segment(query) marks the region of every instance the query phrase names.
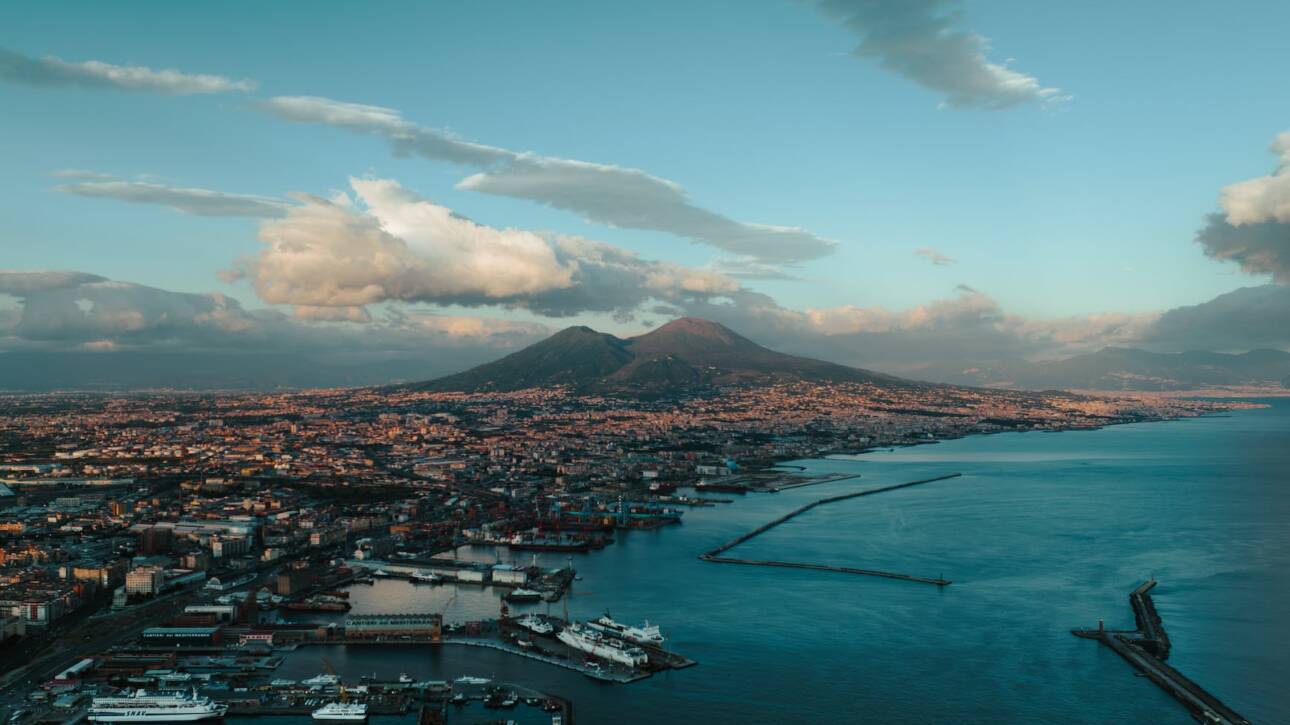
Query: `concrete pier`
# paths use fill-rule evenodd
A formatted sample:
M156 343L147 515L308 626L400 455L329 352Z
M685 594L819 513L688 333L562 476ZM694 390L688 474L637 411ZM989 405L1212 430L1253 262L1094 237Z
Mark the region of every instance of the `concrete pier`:
M1138 630L1108 630L1101 626L1093 630L1071 630L1075 636L1096 640L1109 647L1187 708L1200 722L1227 725L1250 725L1248 721L1180 672L1164 662L1170 651L1171 645L1149 592L1158 584L1154 579L1149 579L1130 594L1130 602L1138 626Z
M808 563L740 559L720 556L725 552L758 536L818 506L845 500L887 492L923 484L955 478L963 474L956 473L819 499L798 508L700 555L701 560L716 563L807 569L881 577L944 586L952 582L942 578L923 577L898 573L867 569Z

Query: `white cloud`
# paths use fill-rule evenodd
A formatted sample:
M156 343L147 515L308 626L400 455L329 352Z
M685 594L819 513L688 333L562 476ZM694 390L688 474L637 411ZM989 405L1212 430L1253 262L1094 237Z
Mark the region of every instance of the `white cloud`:
M587 220L616 227L662 231L767 263L791 264L831 254L837 243L801 229L736 221L693 204L681 185L638 169L545 156L471 142L441 131L407 122L395 109L342 102L324 98L291 96L271 98L256 104L260 109L285 120L331 125L388 139L396 154L410 154L480 169L458 183L459 188L496 195L525 199L578 214Z
M594 241L568 236L546 237L526 230L493 228L456 215L449 209L421 198L390 180L350 179L354 197L331 201L307 196L283 218L264 222L259 236L265 247L256 257L239 262L237 273L250 279L260 297L269 303L321 307L353 308L390 300L464 305L522 307L544 315L562 316L590 311L630 313L649 299L672 300L712 296L738 290L738 283L716 273L641 259L631 252ZM316 317L323 313L312 309L304 314Z
M914 251L914 255L921 257L935 266L944 266L954 264L957 260L948 256L933 248L929 247L924 247Z
M1220 204L1226 213L1226 221L1233 226L1239 226L1273 221L1283 223L1290 223L1290 131L1279 134L1269 148L1280 158L1280 165L1275 173L1226 186L1221 191Z
M1279 166L1273 174L1244 181L1224 187L1218 200L1225 213L1207 215L1205 224L1195 237L1208 256L1223 261L1235 261L1248 274L1270 274L1275 282L1290 283L1290 132L1284 132L1277 136L1269 149L1279 157Z
M988 60L989 40L974 32L960 28L962 17L957 0L814 0L815 6L849 32L860 38L860 43L851 53L858 58L875 60L880 67L898 74L922 86L943 94L945 106L953 108L1005 109L1028 103L1044 105L1068 99L1058 89L1044 86L1035 77Z
M0 80L36 87L72 87L150 92L171 95L185 95L230 92L247 92L255 89L256 83L248 79L236 80L217 75L186 73L169 69L158 70L138 65L117 65L95 60L80 62L70 62L51 56L34 58L0 47Z

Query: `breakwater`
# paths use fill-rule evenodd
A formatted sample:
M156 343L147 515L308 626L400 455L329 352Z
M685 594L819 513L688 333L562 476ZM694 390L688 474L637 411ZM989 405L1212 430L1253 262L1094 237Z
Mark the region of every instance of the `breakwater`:
M961 473L957 472L940 476L818 499L789 512L700 555L699 560L716 563L817 570L872 576L945 586L952 582L940 577L925 577L886 571L810 563L744 559L733 557L721 556L726 552L812 509L827 504L960 477Z

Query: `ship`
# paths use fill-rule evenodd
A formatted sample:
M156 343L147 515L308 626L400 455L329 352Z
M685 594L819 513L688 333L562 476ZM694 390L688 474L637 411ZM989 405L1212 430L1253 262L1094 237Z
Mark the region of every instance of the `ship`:
M554 627L549 623L536 615L532 614L528 614L516 620L516 624L529 630L537 634L544 635L549 634L554 631Z
M518 603L540 601L542 595L541 592L521 587L515 589L508 593L503 597L507 602Z
M513 551L577 552L587 552L591 547L591 543L585 540L579 541L560 538L546 539L538 539L528 538L517 534L504 542Z
M301 681L301 684L310 687L323 687L334 686L339 683L339 676L332 674L321 674L314 677L307 679Z
M209 697L199 696L194 689L190 695L183 693L149 694L142 689L129 695L113 697L97 697L92 700L88 715L89 721L111 723L165 722L190 722L223 718L228 706L213 702Z
M311 715L312 719L319 721L366 721L368 713L368 706L364 703L330 702L313 711Z
M441 575L436 573L418 571L411 574L411 580L415 583L420 583L439 584L444 582L445 578Z
M595 620L587 622L587 626L593 629L643 645L660 646L665 642L658 626L649 624L648 619L643 627L635 627L621 624L612 619L608 612L607 613Z
M458 685L485 685L490 683L492 679L474 676L462 676L455 679L454 683Z
M580 623L574 622L565 627L557 636L560 641L573 648L603 659L633 667L639 667L648 663L648 657L643 650L612 637L606 637L602 633Z

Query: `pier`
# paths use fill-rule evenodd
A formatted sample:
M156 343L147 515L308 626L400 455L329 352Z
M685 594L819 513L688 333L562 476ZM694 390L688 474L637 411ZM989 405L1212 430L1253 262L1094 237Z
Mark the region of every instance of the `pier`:
M746 542L818 506L850 499L878 494L924 484L956 478L963 474L957 472L951 474L819 499L802 506L700 555L700 560L717 563L818 570L888 578L940 586L947 586L951 581L938 577L923 577L893 572L819 564L745 559L721 556L725 552Z
M1158 583L1150 578L1133 591L1129 597L1138 630L1108 630L1100 623L1096 630L1072 630L1072 634L1078 637L1096 640L1109 647L1144 675L1184 705L1199 721L1219 725L1248 725L1249 721L1164 661L1168 657L1171 645L1153 601L1150 592Z

